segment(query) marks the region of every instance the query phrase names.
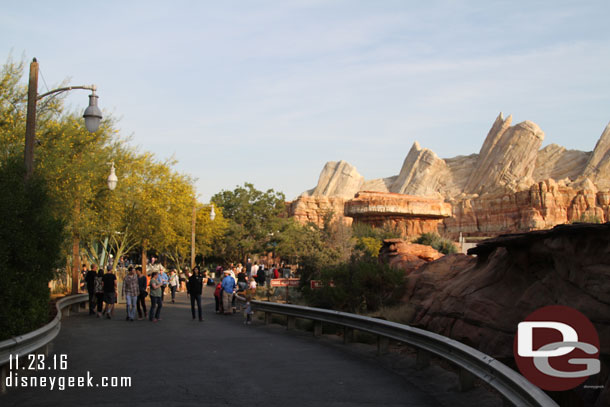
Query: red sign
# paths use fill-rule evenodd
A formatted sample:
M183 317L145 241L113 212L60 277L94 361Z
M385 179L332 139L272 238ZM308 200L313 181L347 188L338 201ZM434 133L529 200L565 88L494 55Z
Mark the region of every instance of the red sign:
M271 287L298 287L299 285L300 279L296 278L280 278L276 279L272 279L271 282Z

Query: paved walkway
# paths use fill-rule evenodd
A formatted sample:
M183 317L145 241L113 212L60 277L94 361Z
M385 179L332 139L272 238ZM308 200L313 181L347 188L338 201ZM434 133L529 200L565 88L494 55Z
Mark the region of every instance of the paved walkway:
M11 388L0 400L1 406L138 406L199 406L203 405L272 406L420 406L455 405L456 392L439 393L438 388L415 385L398 372L374 357L372 351L360 350L359 345L342 346L336 339L317 339L305 332L287 332L281 326L266 326L256 320L254 325L244 325L241 314L226 316L215 314L211 289L206 287L204 303L204 322L192 321L187 295L179 292L176 304L165 301L160 322L154 323L147 321L126 322L124 305L117 308L113 320L99 319L82 312L63 319L61 332L55 341L48 365L54 355L67 355L67 370L35 372L29 376L86 376L89 371L94 384L100 384L101 377L126 376L132 379L131 388L68 388L62 390ZM478 400L478 405L486 405L473 393L466 405Z

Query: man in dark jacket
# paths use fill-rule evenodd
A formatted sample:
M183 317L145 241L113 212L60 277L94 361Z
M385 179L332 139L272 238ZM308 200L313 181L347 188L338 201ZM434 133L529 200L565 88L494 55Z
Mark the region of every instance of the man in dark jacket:
M95 264L91 264L91 269L86 272L85 279L87 289L89 296L89 315L92 315L96 313L97 301L95 290L95 279L97 275L97 267ZM83 273L86 269L86 266L87 265L83 264Z
M192 319L195 320L195 309L194 305L196 301L197 303L199 321L203 321L202 315L201 298L203 287L203 276L201 275L199 266L195 266L193 269L193 274L189 278L187 284L187 291L190 296L192 316Z

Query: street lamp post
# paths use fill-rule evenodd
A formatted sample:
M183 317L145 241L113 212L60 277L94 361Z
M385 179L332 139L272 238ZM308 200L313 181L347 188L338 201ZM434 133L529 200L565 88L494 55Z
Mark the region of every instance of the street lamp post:
M91 90L92 94L89 97L89 105L84 113L85 124L89 132L95 132L99 127L102 117L101 112L97 105L97 101L98 97L95 93L96 89L96 85L86 86L74 86L59 88L40 95L38 95L38 73L39 69L37 60L34 58L30 65L27 106L25 145L25 154L26 180L32 176L34 167L34 154L36 121L36 109L37 101L48 96L77 89Z

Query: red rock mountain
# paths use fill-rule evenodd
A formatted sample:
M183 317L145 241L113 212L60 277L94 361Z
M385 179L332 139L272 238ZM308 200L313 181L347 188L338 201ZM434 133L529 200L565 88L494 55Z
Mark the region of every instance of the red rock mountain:
M354 220L379 225L385 218L389 223L401 227L405 235L434 226L441 233L456 238L461 233L467 236L491 236L503 233L547 229L556 225L584 219L596 219L605 223L610 218L610 124L606 127L592 152L574 151L552 144L540 149L545 134L535 123L527 121L511 126L512 117L503 118L501 113L493 124L478 154L444 159L415 142L406 157L398 175L380 179L367 180L351 165L345 161L327 162L314 189L305 192L290 205L290 212L298 221L322 224L325 216L330 213L347 223ZM452 212L438 217L438 201L449 204ZM419 213L413 213L410 208L422 198L428 199L432 207L428 208L418 203ZM358 193L357 203L350 203ZM385 205L389 201L403 203Z

